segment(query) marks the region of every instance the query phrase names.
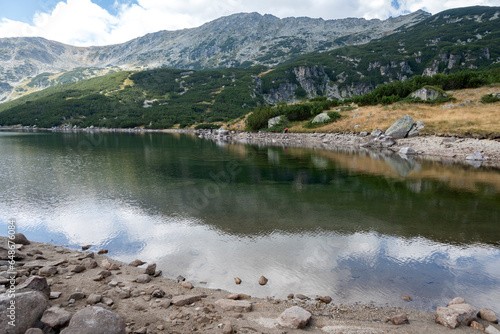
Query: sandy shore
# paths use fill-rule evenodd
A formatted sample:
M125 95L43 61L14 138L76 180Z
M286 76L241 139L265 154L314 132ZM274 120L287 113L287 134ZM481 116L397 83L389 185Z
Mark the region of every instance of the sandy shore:
M92 247L87 251L78 251L44 243L31 242L17 250L25 257L16 261L17 286L31 276L42 274L50 285L51 295L47 308L55 306L74 314L78 311L93 305L105 308L117 314L126 322L126 333L296 333L304 331L314 333L447 333L451 330L435 322L435 317L433 313L419 311L411 308L411 301L408 308L382 307L371 305L344 305L335 303L335 296L323 296L323 301L316 296L302 296L298 295L286 300L253 298L245 295L236 295L219 289L215 290L204 288L202 283L185 281L179 282L159 276L147 275L151 281L140 283L149 263L138 267L112 260L112 255L98 255ZM293 306L299 306L312 314L311 320L304 329L295 329L285 328L277 323L277 319L283 311ZM251 310L243 310L236 308L223 308L221 302L229 299L237 299L250 306ZM391 317L402 313L408 317L409 323L395 326L391 321ZM462 326L455 329L455 333L475 333L476 329ZM177 301L189 296L195 296L194 300L182 306ZM6 247L7 237L0 237L0 245ZM44 333L58 333L60 329L52 331L45 326ZM480 323L486 327L493 325L479 319ZM2 263L2 272L7 268L5 259ZM110 274L106 277L101 277L104 269ZM75 292L79 293L80 297L74 297ZM5 323L0 318L0 327ZM38 323L38 327L42 328L42 324Z

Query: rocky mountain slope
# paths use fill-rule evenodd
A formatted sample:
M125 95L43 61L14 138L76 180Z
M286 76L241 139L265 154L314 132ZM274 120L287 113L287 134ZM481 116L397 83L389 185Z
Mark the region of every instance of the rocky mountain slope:
M331 50L348 45L358 45L389 35L401 29L405 29L427 18L431 15L421 10L411 14L383 21L350 18L338 20L313 19L304 17L280 19L271 15L261 15L257 13L242 13L220 18L196 28L173 31L162 31L144 36L122 44L99 47L76 47L40 38L0 38L0 100L4 102L30 91L69 81L75 81L107 73L117 67L124 69L147 69L163 67L182 69L210 69L232 67L246 67L256 65L264 65L273 67L306 53ZM75 73L66 74L61 81L58 75L50 75L77 69ZM87 72L88 67L95 68ZM34 82L28 81L34 78Z

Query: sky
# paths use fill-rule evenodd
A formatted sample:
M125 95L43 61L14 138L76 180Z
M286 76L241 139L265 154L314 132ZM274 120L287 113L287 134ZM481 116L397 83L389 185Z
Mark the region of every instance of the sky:
M435 14L446 9L476 5L493 6L500 6L500 0L349 0L176 0L0 0L0 37L41 37L76 46L106 45L122 43L145 34L162 30L175 30L196 27L220 17L243 12L257 12L261 14L271 14L281 18L306 16L314 18L337 19L352 17L370 19L385 19L416 11L420 9Z

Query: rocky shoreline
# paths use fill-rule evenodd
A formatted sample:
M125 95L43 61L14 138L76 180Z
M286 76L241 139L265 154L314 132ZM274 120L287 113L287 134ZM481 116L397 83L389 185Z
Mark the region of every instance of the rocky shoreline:
M194 132L198 137L210 140L231 143L292 147L301 147L315 149L350 152L354 151L379 152L389 155L398 154L404 158L412 158L450 163L470 165L474 167L487 167L500 168L500 141L494 140L452 137L428 136L422 135L409 138L394 139L390 136L386 136L382 130L376 130L371 133L348 134L340 133L297 133L245 132L222 130L198 130Z
M97 250L85 245L81 250L73 250L45 243L31 242L18 232L12 240L6 237L0 237L0 332L5 333L73 333L108 333L294 333L298 332L323 333L443 333L455 327L456 333L473 333L482 328L488 333L500 333L495 314L488 310L477 310L460 299L453 300L448 307L438 308L436 313L424 312L410 308L381 307L373 305L348 305L336 304L334 296L315 296L291 295L285 300L270 298L262 299L215 289L204 288L202 283L190 282L181 276L174 280L162 277L155 264L148 264L138 260L128 264L113 260L105 250ZM264 277L254 284L266 284ZM410 303L411 297L401 296Z

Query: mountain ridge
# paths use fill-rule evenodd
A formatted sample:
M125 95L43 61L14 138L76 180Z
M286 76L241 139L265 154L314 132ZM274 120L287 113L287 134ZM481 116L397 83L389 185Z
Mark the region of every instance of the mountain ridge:
M370 20L351 18L332 20L315 19L306 17L281 19L269 14L262 15L258 13L238 13L216 19L198 27L172 31L165 30L144 35L124 43L105 46L77 47L37 37L0 38L0 98L3 102L23 94L21 87L16 95L14 89L29 79L45 73L52 74L74 70L78 68L108 68L108 72L122 69L149 69L161 67L198 70L261 65L273 67L306 53L327 51L347 45L359 45L393 33L399 29L413 25L431 15L421 10L413 13L385 20ZM87 78L93 75L84 76L80 71L72 80L77 82L80 77ZM49 81L41 88L52 85Z

